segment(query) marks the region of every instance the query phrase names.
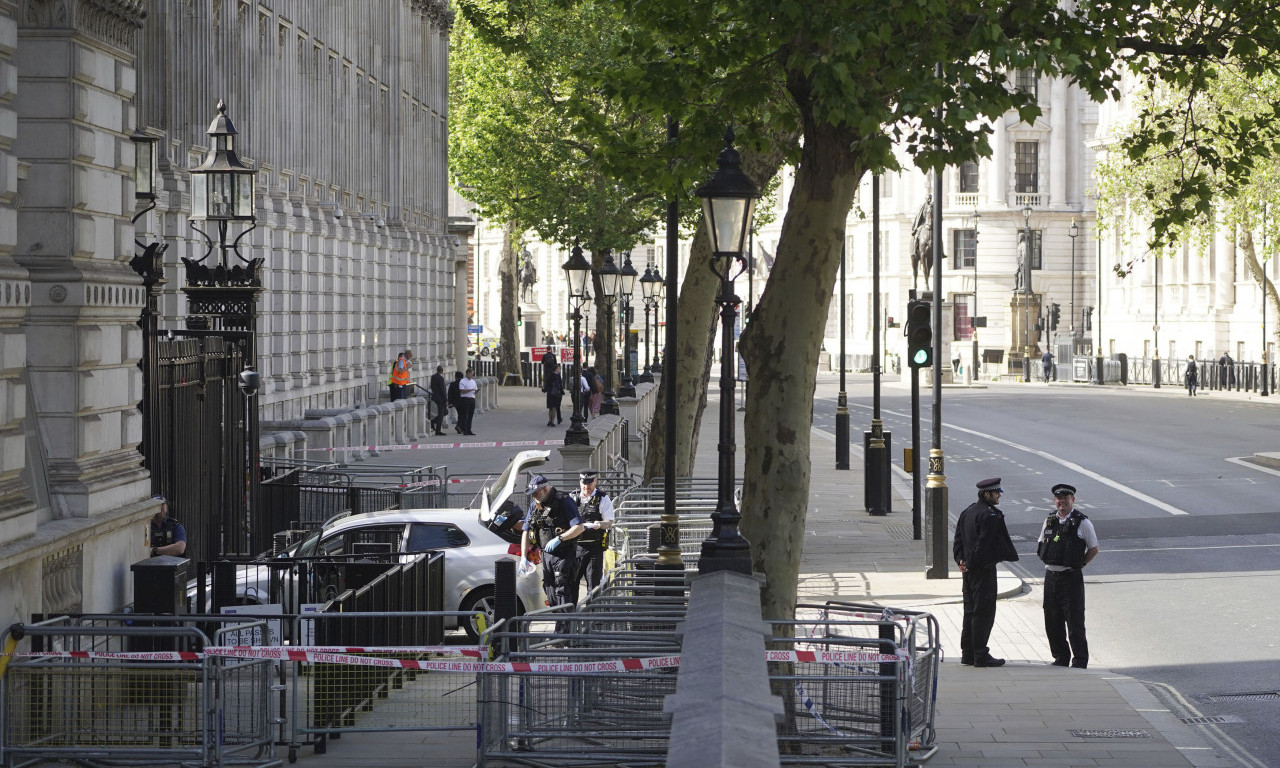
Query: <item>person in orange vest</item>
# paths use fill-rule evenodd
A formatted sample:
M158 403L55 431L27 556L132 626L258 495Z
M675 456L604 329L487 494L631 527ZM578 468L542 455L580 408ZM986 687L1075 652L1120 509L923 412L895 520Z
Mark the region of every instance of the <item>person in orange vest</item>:
M392 368L389 381L390 399L394 401L406 397L407 389L410 384L411 358L411 351L406 349L398 357Z

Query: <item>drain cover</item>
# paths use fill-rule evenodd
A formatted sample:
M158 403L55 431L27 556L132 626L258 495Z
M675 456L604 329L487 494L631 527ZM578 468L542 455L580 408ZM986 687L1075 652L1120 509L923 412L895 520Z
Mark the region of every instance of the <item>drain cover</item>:
M1280 692L1270 691L1256 692L1225 694L1217 694L1209 695L1208 699L1215 702L1230 701L1246 701L1269 700L1280 699Z
M902 540L912 540L914 534L913 527L905 524L888 523L884 526L887 532L889 532L892 538Z
M1198 716L1194 717L1185 717L1179 719L1186 725L1201 725L1231 723L1243 723L1242 719L1235 716Z
M1069 733L1078 738L1105 739L1142 739L1151 738L1150 734L1144 730L1122 729L1070 729Z

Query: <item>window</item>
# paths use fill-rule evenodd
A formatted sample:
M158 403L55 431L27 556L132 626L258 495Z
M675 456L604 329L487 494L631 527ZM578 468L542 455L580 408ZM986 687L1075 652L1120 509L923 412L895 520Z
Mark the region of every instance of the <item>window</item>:
M979 186L979 181L978 166L976 162L969 161L962 164L959 169L958 178L959 192L963 194L966 193L976 193L980 191Z
M958 229L953 231L953 268L974 268L976 261L976 231L972 229Z
M1031 68L1019 69L1015 71L1015 87L1018 92L1032 96L1034 98L1038 96L1038 85L1039 73L1037 69Z
M953 294L953 314L954 340L968 340L973 337L972 314L971 310L972 304L972 294Z
M1039 230L1032 230L1031 235L1032 240L1031 257L1031 269L1038 270L1043 268L1043 232Z
M366 555L375 553L400 551L404 529L403 524L391 525L371 526L349 530L328 537L322 540L315 554L321 556Z
M416 553L434 550L465 547L470 545L470 538L454 524L436 524L414 523L410 529L407 551L411 553Z
M1038 176L1038 141L1017 141L1015 145L1015 184L1017 193L1039 193Z

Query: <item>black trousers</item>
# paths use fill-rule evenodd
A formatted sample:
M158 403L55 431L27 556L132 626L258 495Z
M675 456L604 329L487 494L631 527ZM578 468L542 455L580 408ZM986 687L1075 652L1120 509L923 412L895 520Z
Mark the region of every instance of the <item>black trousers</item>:
M442 401L437 401L433 400L434 408L434 414L431 420L431 425L433 432L439 432L442 428L444 418L448 410L447 404Z
M463 397L458 400L458 412L459 426L464 434L472 433L472 423L476 406L476 402L474 398Z
M1067 571L1045 571L1043 606L1046 633L1052 655L1056 661L1069 661L1076 667L1087 667L1089 656L1085 625L1085 596L1083 574L1079 568Z
M962 661L982 660L990 656L988 642L994 623L996 611L997 578L995 565L990 567L964 572L962 581L963 611L961 642Z
M603 573L604 557L604 548L602 544L596 543L585 543L578 546L578 561L579 577L586 576L588 590L593 589L601 583Z
M551 607L567 604L572 605L577 603L579 591L578 582L579 572L575 545L569 541L559 544L558 550L564 550L567 556L563 557L543 551L543 584Z

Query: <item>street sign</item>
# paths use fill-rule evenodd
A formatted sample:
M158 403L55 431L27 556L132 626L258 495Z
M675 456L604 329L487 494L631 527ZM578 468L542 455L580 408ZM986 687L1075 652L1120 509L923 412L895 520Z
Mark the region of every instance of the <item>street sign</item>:
M480 334L484 332L484 325L468 325L468 334Z
M574 358L574 350L570 347L559 349L561 362L566 363L571 363Z
M537 361L541 361L541 358L548 352L548 347L544 346L536 346L530 348L530 355L532 360Z

